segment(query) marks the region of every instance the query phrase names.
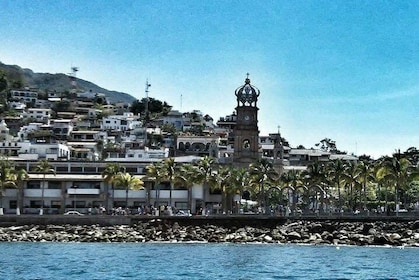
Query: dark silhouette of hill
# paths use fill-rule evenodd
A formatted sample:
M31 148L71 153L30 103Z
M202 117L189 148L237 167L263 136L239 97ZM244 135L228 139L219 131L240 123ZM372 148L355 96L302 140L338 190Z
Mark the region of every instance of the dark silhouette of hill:
M5 72L9 81L21 81L23 86L37 88L41 90L55 90L59 92L69 91L73 88L71 81L70 76L62 73L53 74L47 73L35 73L30 69L22 68L16 65L8 65L0 62L0 69ZM131 103L137 99L126 93L115 91L111 91L103 88L91 82L77 78L76 78L78 90L85 91L91 91L97 93L102 93L106 95L109 101L113 103L117 102L121 102Z

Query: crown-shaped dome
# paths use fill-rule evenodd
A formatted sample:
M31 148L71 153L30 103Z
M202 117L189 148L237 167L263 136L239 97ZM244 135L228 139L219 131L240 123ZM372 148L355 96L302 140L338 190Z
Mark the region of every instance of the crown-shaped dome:
M237 98L238 105L240 105L240 101L241 102L243 106L250 105L250 106L254 105L255 107L257 100L257 99L260 94L260 90L256 87L250 84L250 80L247 73L247 77L245 80L245 84L235 90L235 94Z

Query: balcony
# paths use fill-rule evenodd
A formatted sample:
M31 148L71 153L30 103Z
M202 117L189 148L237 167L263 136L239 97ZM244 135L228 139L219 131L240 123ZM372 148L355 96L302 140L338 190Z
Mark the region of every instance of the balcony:
M100 193L100 189L95 189L97 188L92 189L76 188L69 188L67 191L68 194L71 195L99 195Z

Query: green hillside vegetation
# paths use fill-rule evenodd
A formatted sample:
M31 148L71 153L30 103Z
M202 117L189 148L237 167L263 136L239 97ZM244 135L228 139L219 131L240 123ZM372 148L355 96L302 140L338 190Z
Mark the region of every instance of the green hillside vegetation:
M25 69L15 65L7 65L0 62L0 71L3 72L7 81L7 88L14 89L18 89L24 87L36 88L42 91L56 91L61 92L70 91L73 87L69 76L61 73L54 74L46 73L36 73L29 69ZM104 93L111 103L120 102L131 103L136 100L134 97L126 93L115 91L111 91L103 88L91 82L76 78L77 84L77 89L80 91L90 91L98 93ZM0 83L0 91L2 90L2 86Z

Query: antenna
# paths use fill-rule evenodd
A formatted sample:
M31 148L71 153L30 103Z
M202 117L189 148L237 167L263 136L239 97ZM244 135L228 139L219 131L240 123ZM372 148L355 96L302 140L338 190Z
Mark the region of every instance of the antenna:
M143 126L145 129L145 133L144 146L147 147L148 138L147 135L147 124L149 120L149 112L148 108L149 98L148 94L149 92L149 87L151 87L151 85L148 81L148 79L146 80L145 91L146 96L145 101L145 111L144 122Z
M183 94L181 94L180 97L180 110L182 113L182 108L183 98Z
M151 86L152 85L148 82L148 78L146 81L145 92L146 96L145 105L145 122L148 122L149 118L149 107L148 109L149 105L149 99L148 92L149 94L149 89Z
M71 73L67 74L70 76L71 84L73 86L73 90L76 91L77 91L77 83L76 79L77 79L76 75L79 70L79 68L74 66L72 66L71 69Z

